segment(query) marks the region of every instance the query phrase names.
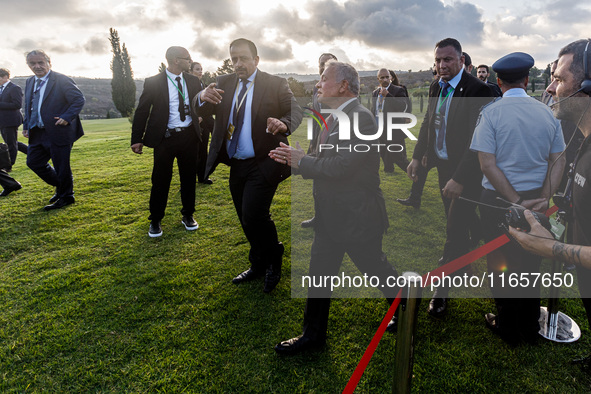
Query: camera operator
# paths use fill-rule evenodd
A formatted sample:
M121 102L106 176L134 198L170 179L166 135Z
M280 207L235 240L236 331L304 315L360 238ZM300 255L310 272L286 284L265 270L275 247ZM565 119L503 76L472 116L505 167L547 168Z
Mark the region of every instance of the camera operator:
M527 95L526 90L529 80L529 71L534 64L534 59L528 54L517 52L505 56L495 62L492 69L498 74L497 82L504 96L483 108L474 133L471 149L477 151L483 175L481 201L488 206L479 206L485 241L489 242L504 232L498 225L505 220L505 210L494 207L507 207L511 202L543 213L548 207L548 202L560 183L565 160L562 154L565 146L560 124L547 106ZM516 345L522 340L534 344L538 338L539 324L540 294L538 286L519 287L503 286L496 279L492 281L491 288L498 311L496 316L491 313L485 315L486 325L510 345ZM515 244L507 244L487 255L488 271L497 275L517 273L537 272L542 258L525 252Z
M530 213L526 212L526 216L532 227L529 234L510 228L510 233L525 249L540 255L571 263L577 264L579 291L591 326L591 289L589 285L591 278L591 207L588 203L591 199L591 186L588 181L591 177L591 124L591 78L590 74L591 58L591 39L574 41L561 49L553 81L547 90L553 97L555 103L552 109L557 119L567 119L577 123L585 138L576 158L572 182L572 199L573 217L571 225L573 229L573 245L568 245L555 241L549 233L535 223ZM589 364L591 360L588 356L585 362Z

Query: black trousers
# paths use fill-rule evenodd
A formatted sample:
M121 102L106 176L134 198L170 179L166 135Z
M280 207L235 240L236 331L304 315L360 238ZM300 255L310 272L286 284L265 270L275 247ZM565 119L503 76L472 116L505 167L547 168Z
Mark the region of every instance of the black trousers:
M527 252L517 245L511 242L494 251L487 256L487 264L488 272L495 274L491 291L494 297L498 312L497 322L501 335L510 341L517 341L520 335L526 338L535 338L539 329L538 318L539 320L540 295L539 280L536 286L520 287L513 287L508 284L509 275L518 276L522 273L539 273L540 265L542 258ZM505 233L499 224L505 221L505 211L481 206L480 209L485 241L488 242ZM481 196L481 202L496 206L507 207L496 199L497 196L502 197L500 193L490 190L483 190ZM540 189L529 192L519 192L520 196L526 199L538 198L540 194ZM504 286L501 286L501 277L503 273L505 279ZM532 283L533 277L528 277Z
M191 129L180 132L172 132L170 137L164 138L160 144L154 148L154 160L152 176L152 186L150 198L150 220L159 221L164 217L165 213L172 176L174 161L176 157L178 167L181 189L182 215L192 215L195 210L195 191L197 171L198 137Z
M327 234L317 227L311 250L311 255L309 275L317 278L338 275L345 252L347 253L360 272L355 274L345 273L349 276L367 274L368 277L376 276L384 286L379 288L383 293L389 303L393 302L398 291L398 287L386 287L388 276L397 277L397 272L394 267L389 264L382 250L382 236L359 242L336 242ZM319 287L310 286L308 290L308 297L304 313L303 335L315 340L322 340L326 338L330 304L332 291L331 293L330 285Z
M380 143L387 145L381 147L380 151L380 155L383 161L384 165L384 169L386 172L390 172L394 171L394 165L397 165L402 171L406 172L408 165L410 164L407 157L407 153L406 148L405 139L398 140L392 141L387 141L385 136L380 137ZM397 144L401 146L402 150L399 152L392 152L387 149L388 145L392 145ZM391 147L394 149L399 147Z
M1 185L3 189L11 189L17 186L18 182L10 176L7 172L2 169L0 169L0 187Z
M229 182L229 186L235 208L243 230L250 244L249 261L253 270L261 271L271 266L276 270L280 270L284 248L278 240L277 230L270 214L270 208L277 186L268 182L259 168L254 158L245 160L231 159L231 166Z
M206 181L207 177L205 173L208 151L208 147L210 135L210 130L205 127L201 127L201 140L199 143L197 170L198 182Z
M27 145L17 140L18 134L18 126L8 126L0 128L0 132L5 143L7 144L9 152L12 166L15 163L18 151L20 151L25 154L27 154Z
M71 197L74 195L73 186L73 178L70 163L70 157L72 144L62 145L57 145L50 140L48 133L45 129L35 127L29 130L29 143L27 159L27 166L49 185L56 187L56 192L59 198ZM52 161L53 167L49 164L49 160Z
M450 166L446 161L438 160L437 165L440 192L447 219L446 226L446 241L444 247L442 264L448 262L465 254L470 251L472 244L471 235L480 234L481 224L478 216L476 212L476 204L458 199L453 200L443 196L442 190L453 175L455 171L455 167ZM480 184L469 184L464 186L461 196L478 201L482 189Z

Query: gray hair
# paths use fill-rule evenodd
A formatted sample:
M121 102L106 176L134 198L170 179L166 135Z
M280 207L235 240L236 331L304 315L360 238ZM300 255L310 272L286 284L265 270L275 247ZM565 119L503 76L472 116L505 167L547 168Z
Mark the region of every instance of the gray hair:
M360 87L360 82L358 73L354 67L349 64L341 62L335 61L329 61L326 66L327 68L331 67L335 67L335 79L338 81L347 81L350 92L357 96L359 95Z
M43 50L39 49L36 49L26 53L26 58L27 62L29 58L31 56L37 55L41 55L44 56L44 57L47 62L47 63L51 63L50 58Z

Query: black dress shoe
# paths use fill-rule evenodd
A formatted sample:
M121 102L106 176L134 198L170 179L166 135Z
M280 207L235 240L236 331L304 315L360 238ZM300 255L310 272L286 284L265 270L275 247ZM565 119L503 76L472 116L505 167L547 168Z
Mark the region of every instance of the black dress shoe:
M197 222L194 219L192 215L184 215L182 219L182 224L185 226L186 230L191 231L196 230L199 226Z
M56 192L49 200L49 204L55 203L59 198L57 191Z
M394 315L390 322L388 324L386 331L394 334L395 333L397 332L398 318L398 316Z
M232 280L232 283L237 284L239 284L245 282L251 281L258 278L264 276L265 272L261 270L254 270L250 267L249 269L241 273Z
M501 336L499 337L509 345L513 347L517 346L519 343L519 339L518 335L509 335L501 330L498 324L497 320L497 316L491 313L486 313L484 317L485 317L485 323L487 327L495 334Z
M59 198L52 204L48 205L43 208L46 211L54 210L55 209L59 209L71 204L73 204L75 201L74 197L65 197L63 198Z
M14 191L20 190L22 187L22 185L21 184L17 182L17 185L13 186L15 187L6 188L0 193L0 197L4 197L7 196Z
M208 178L204 180L199 180L198 183L203 184L209 185L213 184L213 181L209 178Z
M396 199L396 201L402 205L406 206L410 206L416 209L420 209L421 201L420 199L412 198L410 197L406 199Z
M281 355L293 355L309 350L315 350L319 349L325 345L325 340L315 340L303 335L284 341L276 345L274 348L277 353Z
M301 225L302 228L309 228L314 227L315 221L315 217L312 218L307 220L302 221L300 225Z
M434 294L434 297L430 300L428 308L428 314L434 317L435 317L439 318L444 316L446 312L447 306L447 298L445 298L435 297L436 294Z
M159 220L152 220L150 224L148 236L152 238L160 237L163 234L160 222Z
M274 269L271 267L267 269L265 277L264 287L263 291L266 293L270 293L271 291L275 289L275 288L279 282L281 277L281 274L280 269Z

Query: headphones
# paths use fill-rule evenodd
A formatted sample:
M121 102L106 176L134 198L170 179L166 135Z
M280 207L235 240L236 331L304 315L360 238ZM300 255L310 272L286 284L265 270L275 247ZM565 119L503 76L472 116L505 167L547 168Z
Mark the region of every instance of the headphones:
M591 41L591 39L588 39L584 52L583 57L584 76L584 80L582 81L580 91L590 96L591 96L591 77L589 69L589 58L588 54Z

